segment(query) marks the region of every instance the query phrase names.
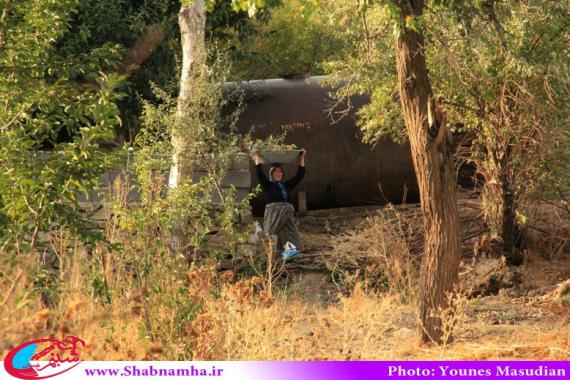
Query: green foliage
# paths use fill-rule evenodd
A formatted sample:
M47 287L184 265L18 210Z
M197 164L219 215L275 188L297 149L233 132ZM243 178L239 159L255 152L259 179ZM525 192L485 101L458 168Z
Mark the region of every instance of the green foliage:
M117 56L117 50L111 46L87 51L81 55L61 55L56 46L68 30L72 16L76 11L79 1L22 1L13 3L7 19L5 44L0 47L0 65L4 74L0 78L0 121L0 236L0 245L15 245L20 249L27 250L37 245L40 234L57 225L65 227L88 241L102 237L91 233L87 222L78 211L78 192L86 193L96 187L98 178L110 163L111 157L100 147L100 143L112 139L114 127L120 124L118 101L121 96L120 87L124 78L102 72Z
M125 222L122 227L134 233L144 231L145 239L169 241L167 232L171 224L183 223L190 238L188 244L196 253L206 241L206 235L214 227L222 229L227 237L227 243L223 248L227 253L234 249L236 243L243 242L249 231L237 228L235 222L239 210L247 206L251 196L239 201L235 189L224 187L221 182L238 159L244 159L239 154L242 146L234 127L240 103L240 93L227 93L223 84L229 73L228 60L211 52L209 60L211 65L204 65L193 73L193 96L186 105L184 114L179 112L177 102L167 91L155 87L155 95L161 102L155 105L147 101L143 102L143 127L134 142L133 166L141 194L141 204L117 212ZM169 188L166 177L172 163L171 137L175 133L179 141L184 141L185 150L182 159L194 161L194 169L200 170L200 176L180 182L174 187ZM237 111L224 116L221 110L230 106L230 102L238 105ZM216 257L225 253L212 250L205 256Z
M461 124L462 130L473 135L474 139L469 159L475 162L485 179L484 196L488 203L487 221L494 233L501 229L505 213L510 213L507 217L519 222L523 204L539 190L544 190L544 184L554 179L556 192L569 177L558 169L568 155L567 146L568 138L570 67L566 54L569 39L567 14L569 9L567 4L536 0L519 4L483 3L470 9L472 16L468 22L457 22L456 10L441 9L429 15L430 61L430 73L440 92L449 103L448 112L451 120Z
M509 231L509 220L523 228L521 215L527 214L524 208L534 196L545 191L560 195L563 208L570 181L567 172L568 153L569 87L570 83L567 53L568 40L568 4L559 2L536 1L513 3L486 1L428 1L421 16L402 8L407 4L388 1L361 1L359 7L349 6L340 1L330 0L339 12L329 12L329 18L337 27L334 33L345 43L339 59L330 59L324 65L332 75L330 82L342 85L334 94L338 101L332 115L346 116L345 105L350 107L350 95L369 93L372 101L360 110L358 123L362 130L366 141L374 142L386 135L403 142L405 137L396 83L394 41L406 29L421 33L425 41L430 79L436 94L443 97L451 128L468 136L472 143L464 159L474 162L485 180L483 194L486 201L486 220L494 234L506 241L516 228ZM391 24L395 29L391 36L386 30ZM411 14L402 18L402 10L406 11Z
M104 51L112 46L117 53L115 59L108 62L107 72L115 72L122 69L121 65L124 59L131 54L143 54L145 49L153 49L152 54L138 67L131 68L126 82L122 89L125 95L120 104L122 124L116 128L120 133L120 137L130 141L139 129L140 103L138 98L153 99L153 94L149 84L150 80L162 86L170 83L180 52L180 47L177 15L181 4L177 0L79 0L76 11L71 17L69 29L58 43L56 47L59 53L80 58L90 51ZM144 42L144 36L152 28L164 30L164 39L156 46L151 46ZM86 74L77 73L82 77Z
M264 7L267 1L264 0L232 0L232 7L234 11L247 11L248 15L252 17L256 14L257 10Z
M56 303L61 291L60 284L56 275L48 270L44 268L40 268L34 275L31 284L31 290L29 296L41 296L45 299L49 299L51 302Z
M66 21L69 27L63 31L53 47L55 56L74 58L82 62L83 66L69 61L70 69L75 70L74 77L81 81L93 81L98 75L97 63L104 64L104 71L108 73L123 70L122 63L131 54L144 54L146 49L152 49L152 54L138 67L132 67L122 89L125 95L120 103L122 125L116 127L120 141L124 140L131 141L140 129L141 98L157 104L160 100L155 97L151 83L164 88L168 87L177 76L181 52L178 18L181 2L177 0L76 0ZM215 6L208 12L207 23L207 39L214 43L223 42L232 38L241 39L251 33L251 20L246 11L234 10L235 6L246 4L249 2L225 0L209 2ZM164 35L157 45L149 45L145 40L145 34L155 27L163 31ZM254 19L261 20L265 17L265 8L259 8ZM83 68L86 64L89 55L92 64L87 73ZM169 89L172 95L176 94L178 88L174 86ZM271 7L275 0L271 0L264 5ZM261 3L257 2L255 6L260 7ZM108 53L113 50L112 58Z
M243 138L243 144L247 147L250 152L259 151L274 151L290 149L297 149L296 145L292 144L285 144L284 141L287 135L287 130L285 125L281 134L277 135L270 135L269 137L262 139L256 139L252 138L252 132Z
M134 298L136 313L141 315L144 322L140 332L150 342L161 342L169 357L184 360L191 359L191 348L188 336L191 323L200 309L200 301L190 295L189 287L201 287L187 279L188 259L203 263L216 263L228 254L238 255L238 246L250 232L248 227L235 226L236 213L249 202L249 198L238 200L234 189L221 187L221 182L234 162L241 146L234 132L235 114L225 116L220 112L230 101L239 103L239 93L237 100L225 91L223 84L230 70L225 58L210 53L210 66L204 65L193 73L194 95L187 105L185 114L177 113L177 101L169 91L153 85L154 96L160 102L143 101L142 128L130 147L123 150L124 171L111 187L109 198L113 220L107 231L108 239L120 248L109 255L118 276L125 278L125 283L110 289L109 296L112 301L117 293L129 289L140 289ZM185 157L194 159L195 165L205 173L200 180L186 180L177 184L176 188L169 188L167 181L168 171L172 164L172 133L186 140L188 150ZM189 238L188 256L180 255L171 248L170 241L171 224L186 221L184 228ZM219 229L227 238L220 247L208 245L207 234ZM94 273L94 290L98 291L97 298L105 301L104 282ZM131 186L135 181L140 195L140 203L131 203ZM102 268L106 261L102 260L96 263ZM107 251L105 247L98 247L103 254ZM97 269L97 273L106 273L103 269Z
M328 59L339 56L340 50L344 44L335 31L336 25L326 20L330 11L328 2L298 0L285 1L278 6L268 4L271 8L266 11L266 17L252 19L250 23L252 30L249 34L227 39L224 45L231 49L234 72L237 77L249 80L282 77L298 74L309 73L313 75L325 74L324 62Z
M326 61L325 66L330 75L329 83L341 86L332 94L339 102L332 111L332 116L345 117L347 108L351 106L350 95L369 94L372 101L359 109L357 123L363 132L365 141L374 144L387 135L397 142L404 142L406 138L403 120L400 111L398 91L397 87L393 33L390 33L390 27L394 25L393 4L374 5L367 8L363 13L355 6L336 0L328 0L329 7L338 10L328 17L329 22L335 26L335 32L340 40L345 41L338 58Z

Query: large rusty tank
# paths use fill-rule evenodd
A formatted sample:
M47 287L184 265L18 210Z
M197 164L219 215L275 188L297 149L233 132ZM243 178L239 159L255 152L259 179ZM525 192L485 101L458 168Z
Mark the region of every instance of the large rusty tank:
M245 93L245 110L239 117L237 128L243 135L253 130L253 137L262 138L280 134L285 125L289 131L284 142L307 149L306 176L295 192L305 191L308 209L329 208L384 203L388 202L399 203L403 201L418 202L418 191L409 146L396 144L387 138L373 146L362 142L362 135L355 123L355 115L358 109L370 100L367 96L355 96L351 99L352 107L349 114L334 124L327 111L334 102L328 95L331 89L322 86L323 77L310 77L300 79L273 79L247 82L240 85ZM265 199L261 194L253 202L254 214L261 215ZM297 168L293 165L284 165L287 176L292 176ZM257 186L257 178L253 176L252 186ZM263 165L266 172L269 166Z

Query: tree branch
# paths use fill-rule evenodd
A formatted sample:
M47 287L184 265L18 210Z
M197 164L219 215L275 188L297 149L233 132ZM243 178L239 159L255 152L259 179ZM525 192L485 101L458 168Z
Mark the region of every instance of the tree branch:
M482 7L483 5L487 12L487 17L493 26L493 27L500 42L501 48L508 52L508 45L504 36L507 33L500 23L497 17L495 9L495 5L496 1L494 0L489 0L482 3Z
M6 4L3 10L2 15L0 19L0 49L2 49L5 43L7 29L8 15L11 6L12 0L7 0Z
M532 44L528 51L528 54L531 54L538 45L538 44L542 38L547 33L545 32L544 32L537 36L535 40ZM555 34L550 37L548 41L554 41L557 37L563 33L570 24L570 23L565 23Z

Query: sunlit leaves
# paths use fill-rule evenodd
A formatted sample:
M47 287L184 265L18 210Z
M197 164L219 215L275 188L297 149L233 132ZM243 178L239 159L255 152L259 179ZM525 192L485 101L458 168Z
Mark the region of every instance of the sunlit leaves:
M262 8L266 5L266 0L232 0L232 8L236 11L246 11L250 17L254 17L258 10Z
M310 17L313 12L318 9L319 5L320 3L321 5L321 0L304 0L302 1L301 1L298 7L298 11L301 16L302 17L306 19L306 18Z
M48 231L56 225L68 228L71 232L87 240L99 237L87 228L87 223L78 212L78 195L95 188L99 177L110 164L110 156L98 146L100 142L108 141L114 137L114 127L120 124L118 102L122 94L120 90L125 78L102 72L113 66L121 56L121 51L115 45L109 44L77 54L68 54L62 45L80 0L54 1L42 0L13 2L6 26L7 41L0 53L0 102L4 105L0 109L0 244L18 244L21 249L26 249L26 244L37 244L38 233Z
M416 31L417 33L421 33L425 23L425 18L422 14L422 16L413 16L409 15L404 19L405 27L408 29Z
M358 0L358 5L359 9L361 12L365 12L366 11L368 7L377 2L376 0Z

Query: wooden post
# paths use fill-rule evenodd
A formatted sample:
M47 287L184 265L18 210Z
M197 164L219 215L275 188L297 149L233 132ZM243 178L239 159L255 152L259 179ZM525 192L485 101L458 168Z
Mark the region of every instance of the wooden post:
M306 215L307 211L306 196L306 192L304 191L299 191L298 194L298 214L302 216Z

